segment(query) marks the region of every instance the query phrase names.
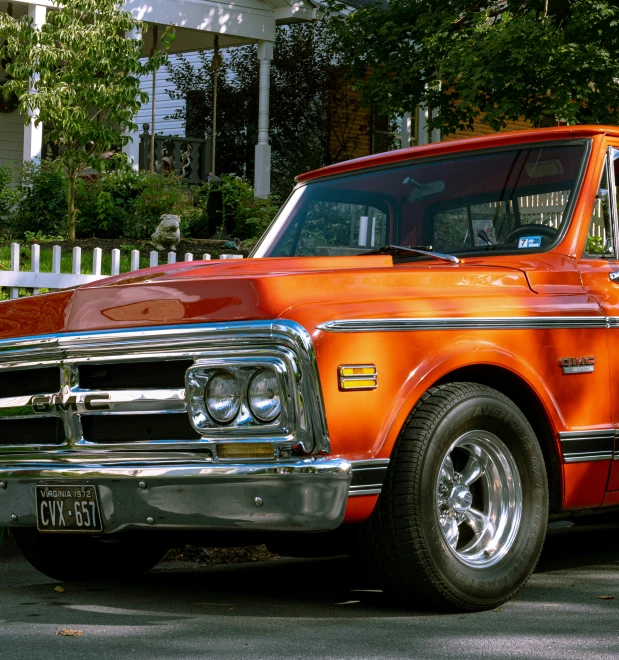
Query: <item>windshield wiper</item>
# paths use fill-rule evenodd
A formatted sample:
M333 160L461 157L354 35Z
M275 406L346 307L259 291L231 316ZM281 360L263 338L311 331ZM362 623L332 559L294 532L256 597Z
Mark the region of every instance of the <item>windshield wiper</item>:
M361 255L377 255L382 254L391 255L395 255L403 253L407 253L434 258L456 264L460 263L460 260L455 256L422 249L413 247L407 247L395 245L386 245L374 250L361 253Z

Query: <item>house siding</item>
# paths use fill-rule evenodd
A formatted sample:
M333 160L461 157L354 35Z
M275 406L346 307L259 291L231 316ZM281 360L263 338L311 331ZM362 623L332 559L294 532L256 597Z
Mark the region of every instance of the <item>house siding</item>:
M185 137L185 126L183 120L175 119L166 119L178 110L185 108L185 101L171 99L167 91L174 87L166 67L164 66L157 71L156 78L155 111L156 115L155 126L155 133L160 134ZM141 82L141 89L149 95L149 102L142 106L136 117L136 122L141 134L144 123L152 124L152 106L150 99L152 92L152 75L143 78ZM201 64L197 52L185 53L185 58L194 66ZM178 62L178 56L171 55L169 59L170 63L174 64Z
M474 120L473 131L457 131L456 133L444 136L441 141L451 141L459 139L482 136L497 133L489 125L485 124L478 120ZM500 131L501 133L525 130L533 128L531 123L522 118L522 119L515 121L510 121L506 122L506 127Z
M8 114L0 114L0 165L8 163L21 163L23 158L24 128L24 117L16 111Z

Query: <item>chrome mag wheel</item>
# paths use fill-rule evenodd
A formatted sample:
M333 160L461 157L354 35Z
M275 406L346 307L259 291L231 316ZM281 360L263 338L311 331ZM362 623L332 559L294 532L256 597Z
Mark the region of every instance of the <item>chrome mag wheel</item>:
M436 483L436 510L442 535L448 547L462 563L472 568L486 568L495 564L503 558L513 544L520 526L522 514L522 486L520 476L513 455L504 442L495 435L485 430L467 432L461 436L449 447L442 461Z

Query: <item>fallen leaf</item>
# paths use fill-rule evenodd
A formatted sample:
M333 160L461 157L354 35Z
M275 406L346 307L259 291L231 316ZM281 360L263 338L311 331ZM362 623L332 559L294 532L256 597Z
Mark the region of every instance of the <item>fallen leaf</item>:
M495 612L500 612L502 610L501 606L499 606L492 610Z
M74 637L82 636L83 635L83 631L81 630L67 629L57 630L56 635Z
M65 593L65 588L64 588L61 586L56 586L55 588L54 586L54 591L60 593Z
M600 596L597 598L604 600L614 600L615 598L615 596Z

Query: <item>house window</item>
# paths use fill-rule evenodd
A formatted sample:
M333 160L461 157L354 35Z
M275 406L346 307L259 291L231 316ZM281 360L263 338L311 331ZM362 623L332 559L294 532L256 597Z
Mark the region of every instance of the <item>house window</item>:
M384 115L372 114L371 131L371 153L374 154L393 150L397 147L394 128L394 120L388 115Z

